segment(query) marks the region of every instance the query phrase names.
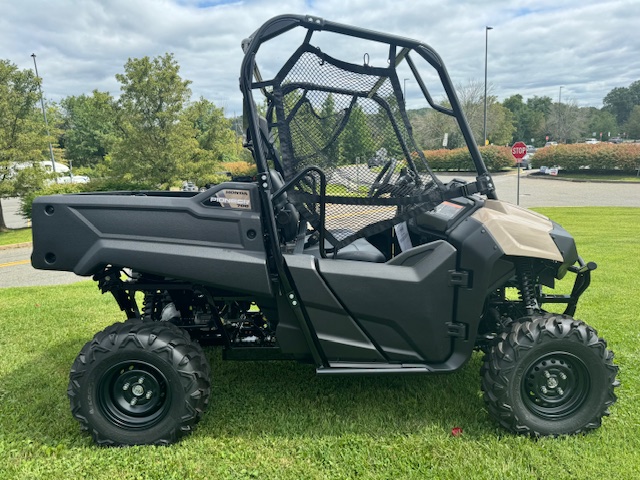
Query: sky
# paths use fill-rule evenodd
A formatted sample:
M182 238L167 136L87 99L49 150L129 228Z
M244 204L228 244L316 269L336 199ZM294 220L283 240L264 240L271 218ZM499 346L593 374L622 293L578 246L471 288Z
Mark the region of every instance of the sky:
M501 101L517 93L525 98L545 96L583 106L601 107L603 98L615 87L626 87L640 78L640 5L638 0L414 0L410 1L368 0L4 0L0 19L0 59L8 60L22 69L34 68L31 53L35 54L46 100L58 102L67 96L89 94L95 89L119 96L120 86L115 78L129 58L156 57L171 51L179 64L182 78L190 80L194 100L203 97L224 108L227 116L240 115L242 98L237 84L242 56L240 43L269 18L285 13L310 14L333 21L417 39L433 47L441 55L455 86L484 81L486 26L494 27L488 33L487 67L490 92ZM410 109L419 94L417 86L410 82L406 86L407 104Z

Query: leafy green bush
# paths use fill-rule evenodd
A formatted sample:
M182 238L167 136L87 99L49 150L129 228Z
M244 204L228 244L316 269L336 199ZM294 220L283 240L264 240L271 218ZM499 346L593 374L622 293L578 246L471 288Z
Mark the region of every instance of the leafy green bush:
M506 168L513 167L515 163L510 147L493 146L480 147L480 152L489 171L500 171Z
M549 166L559 166L568 171L584 169L586 168L597 171L609 171L614 170L624 172L633 172L640 168L640 144L617 144L602 143L598 144L583 144L561 145L539 149L535 155L536 166L544 165Z
M86 191L89 184L52 184L40 190L30 192L24 195L21 199L20 213L25 218L30 219L32 216L32 206L34 199L40 196L47 195L75 193Z
M248 176L257 174L257 169L255 164L242 161L232 161L230 162L223 162L221 165L224 170L230 172L234 176Z
M87 192L116 191L126 191L149 190L156 189L151 185L129 182L122 179L110 177L111 178L100 178L96 179L92 178L91 182L86 184L72 184L68 183L62 184L58 184L54 183L39 190L33 191L23 196L21 200L20 212L22 216L28 219L32 218L32 204L35 198L39 196L48 195Z
M157 190L158 186L148 183L134 182L121 178L111 177L97 178L91 177L92 179L90 183L85 185L83 191L93 191L97 192L112 191L126 191L149 190Z
M424 151L425 156L430 166L433 170L446 171L476 171L468 149L462 148L449 150L445 149ZM499 171L514 165L514 160L508 147L488 146L486 147L480 147L480 152L489 171Z

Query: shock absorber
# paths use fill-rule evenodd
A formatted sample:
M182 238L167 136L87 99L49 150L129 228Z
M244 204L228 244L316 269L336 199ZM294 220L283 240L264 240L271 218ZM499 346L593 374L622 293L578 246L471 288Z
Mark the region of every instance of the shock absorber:
M523 259L516 264L516 274L518 279L520 294L520 299L525 309L528 316L532 316L539 307L536 299L535 276L530 262L524 259Z

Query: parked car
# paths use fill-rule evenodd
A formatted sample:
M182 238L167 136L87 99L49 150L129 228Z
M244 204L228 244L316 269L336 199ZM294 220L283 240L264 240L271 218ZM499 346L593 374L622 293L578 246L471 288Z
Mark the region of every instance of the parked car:
M583 143L588 144L596 144L601 143L595 138L589 138Z
M533 154L527 151L527 153L520 161L516 161L516 166L518 166L526 170L530 170L533 168L532 164Z
M182 191L195 192L199 191L198 188L193 182L185 181L183 184L181 189Z
M554 141L550 141L545 143L545 147L553 146L557 146L558 144L558 143Z
M56 178L56 183L61 184L85 184L90 182L90 177L83 175L62 175Z

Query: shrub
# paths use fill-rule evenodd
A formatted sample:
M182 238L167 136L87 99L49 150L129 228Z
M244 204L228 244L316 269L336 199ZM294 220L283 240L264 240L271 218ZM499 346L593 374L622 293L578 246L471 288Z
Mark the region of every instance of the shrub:
M425 156L432 170L447 171L475 171L475 167L472 161L471 156L467 148L459 148L450 150L446 149L424 151ZM484 161L489 171L499 171L514 165L514 160L508 147L488 146L479 148Z
M32 215L32 205L35 198L45 195L49 195L71 193L76 193L86 191L88 184L53 184L37 191L33 191L28 193L21 198L20 213L24 218L31 219Z
M610 171L633 172L640 168L640 144L617 144L601 143L599 144L585 144L561 145L539 149L535 155L536 165L559 166L569 171L587 168L599 171Z
M515 160L511 152L510 147L492 146L488 146L479 148L485 164L489 171L494 171L492 172L500 171L506 168L513 167L515 164Z
M242 161L234 161L232 162L223 162L221 165L222 168L230 173L234 176L248 176L257 174L257 170L254 164Z

